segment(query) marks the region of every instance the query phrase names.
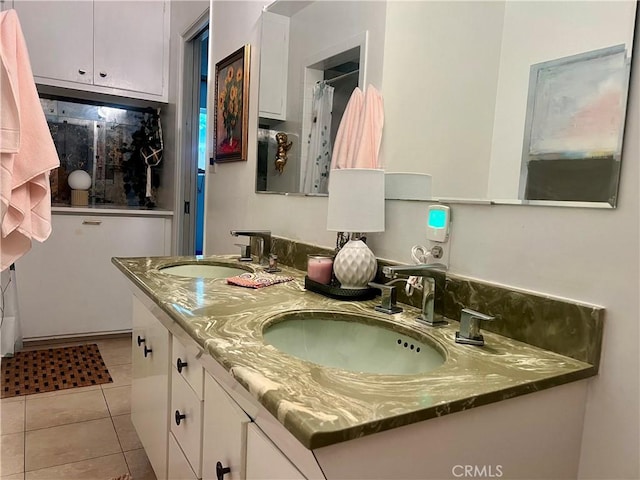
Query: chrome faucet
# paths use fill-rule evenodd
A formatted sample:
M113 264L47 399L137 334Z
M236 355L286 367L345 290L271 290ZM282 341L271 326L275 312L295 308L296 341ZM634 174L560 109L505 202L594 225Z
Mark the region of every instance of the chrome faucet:
M382 272L385 276L396 279L398 275L413 276L421 277L422 281L421 283L423 292L422 297L421 313L417 320L431 326L447 323L443 316L434 313L434 306L436 290L436 284L434 276L435 273L442 273L448 269L446 265L439 263L433 263L429 264L387 266L383 267Z
M403 279L394 279L384 284L380 284L375 282L369 282L369 287L380 290L381 294L381 305L375 306L374 310L389 314L393 314L403 312L402 308L397 306L397 296L396 287L392 284L402 281L407 281Z
M230 234L235 237L239 236L256 237L261 240L258 250L257 255L259 259L259 263L262 265L269 265L269 259L271 252L271 231L261 231L239 230L231 230Z
M484 346L484 339L480 332L480 321L492 321L496 318L470 309L465 308L461 310L460 330L455 335L455 342L458 343L480 346Z

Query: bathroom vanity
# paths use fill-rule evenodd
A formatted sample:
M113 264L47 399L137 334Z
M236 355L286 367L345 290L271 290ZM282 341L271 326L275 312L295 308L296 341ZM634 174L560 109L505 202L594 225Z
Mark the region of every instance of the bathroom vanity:
M133 294L133 353L132 420L158 478L238 479L455 478L472 469L483 477L525 478L576 478L586 394L586 378L598 372L594 365L485 331L485 347L455 344L456 320L440 328L421 326L414 320L419 310L406 306L404 312L390 316L373 311L377 301L342 302L304 290L304 272L284 266L281 274L294 277L292 281L255 290L227 285L228 267L254 271L258 266L238 263L235 256L115 258L113 262L131 282ZM311 319L342 320L365 323L392 332L399 342L393 346L419 356L412 346L429 345L443 357L442 365L419 374L361 373L310 362L285 353L267 342L263 333L284 320L286 314ZM167 267L185 264L195 266L213 265L208 279L187 270L178 276Z

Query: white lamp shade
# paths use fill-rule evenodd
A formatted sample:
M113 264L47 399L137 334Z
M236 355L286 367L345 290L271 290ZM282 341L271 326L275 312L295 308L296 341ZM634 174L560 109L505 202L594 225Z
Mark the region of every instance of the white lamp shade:
M75 170L70 173L67 179L68 184L72 190L86 190L90 189L92 181L91 177L86 171L82 170Z
M382 232L385 228L384 201L385 197L385 179L384 170L378 169L335 169L330 171L327 226L328 231L349 232Z

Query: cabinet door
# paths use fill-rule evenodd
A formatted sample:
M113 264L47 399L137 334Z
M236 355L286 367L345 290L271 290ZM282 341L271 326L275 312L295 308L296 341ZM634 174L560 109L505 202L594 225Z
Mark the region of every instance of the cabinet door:
M230 468L229 472L224 475L224 480L244 480L245 460L246 428L249 419L245 412L232 400L209 374L205 373L205 388L203 438L203 480L217 480L216 467L218 461L225 468Z
M94 2L94 57L95 61L94 80L95 85L148 93L162 96L164 87L165 54L166 40L169 32L165 30L165 2L157 0L120 2L100 1Z
M169 332L137 298L133 297L132 377L131 398L131 419L156 475L159 480L167 479L167 458L169 426L168 422L170 357L169 353L170 337Z
M246 475L246 480L304 480L305 478L289 460L258 427L255 423L251 423L247 429Z
M168 474L168 479L173 480L197 480L198 477L196 476L172 434L170 434L169 439Z
M262 30L260 60L259 117L281 120L286 120L286 102L288 71L289 32L289 17L272 13L266 11L262 16Z
M15 0L14 7L17 12L26 42L34 76L49 79L77 82L88 84L92 83L93 73L93 3L89 1L55 1L33 0Z
M165 255L169 253L166 237L170 227L170 221L163 218L65 215L52 215L52 235L43 243L34 242L31 250L16 263L17 290L24 338L43 338L55 336L124 331L130 330L131 296L127 279L111 263L112 257Z

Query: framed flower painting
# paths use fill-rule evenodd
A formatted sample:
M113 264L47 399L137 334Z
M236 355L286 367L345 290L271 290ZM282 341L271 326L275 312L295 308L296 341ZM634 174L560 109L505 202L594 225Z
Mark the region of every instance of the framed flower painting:
M248 148L248 110L249 88L250 45L247 44L217 63L215 67L215 97L216 101L214 121L214 162L246 161Z

